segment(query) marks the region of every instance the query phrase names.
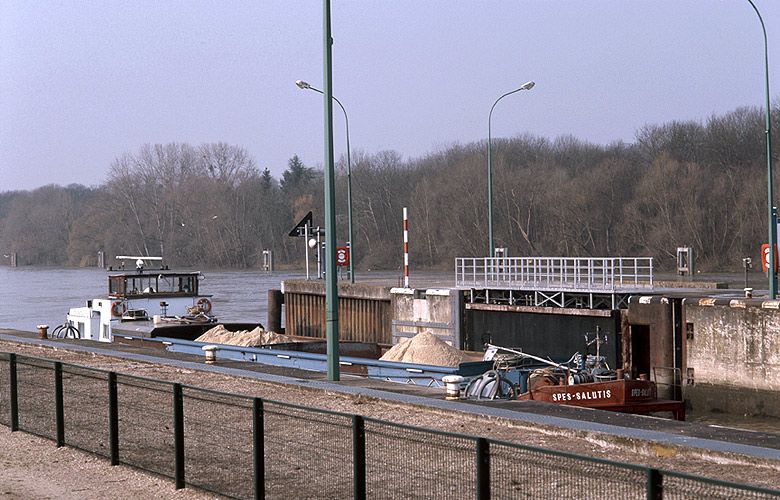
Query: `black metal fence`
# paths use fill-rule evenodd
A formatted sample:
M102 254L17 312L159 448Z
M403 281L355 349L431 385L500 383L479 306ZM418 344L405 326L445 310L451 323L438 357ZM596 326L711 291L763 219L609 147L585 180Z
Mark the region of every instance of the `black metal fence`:
M780 497L779 491L647 468L482 438L428 430L375 419L220 392L7 353L0 353L0 422L15 431L21 430L105 457L113 464L124 464L172 478L179 489L188 485L235 498L449 498L657 498L758 499Z

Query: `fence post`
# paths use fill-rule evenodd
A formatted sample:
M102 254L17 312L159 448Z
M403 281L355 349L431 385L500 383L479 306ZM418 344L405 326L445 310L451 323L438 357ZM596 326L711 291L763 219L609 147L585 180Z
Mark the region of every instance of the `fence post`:
M117 376L116 372L108 372L108 400L109 406L108 410L109 422L109 434L110 456L110 462L112 466L119 464L119 426L118 403Z
M477 438L476 443L476 496L477 500L489 500L491 495L490 482L490 453L488 440L484 438Z
M10 404L10 425L12 433L19 430L18 392L17 373L17 361L15 353L9 353L9 374L10 388L9 392Z
M185 487L184 438L184 419L183 402L182 385L178 383L173 383L173 406L174 428L174 443L175 465L174 471L175 485L175 489L181 489Z
M63 386L62 373L62 362L54 362L55 388L55 404L56 426L56 446L60 447L64 446L64 434L65 434Z
M647 500L659 500L663 499L663 476L659 470L651 468L647 470Z
M366 497L366 454L365 431L365 423L363 417L358 415L352 415L353 453L353 497L357 500L364 500Z
M264 416L263 403L261 398L253 398L253 462L254 472L253 476L254 482L254 499L265 499L265 473L264 450Z

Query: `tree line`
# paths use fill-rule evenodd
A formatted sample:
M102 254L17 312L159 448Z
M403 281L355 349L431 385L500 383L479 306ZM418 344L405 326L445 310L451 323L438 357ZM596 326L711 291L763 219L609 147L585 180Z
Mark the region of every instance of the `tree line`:
M701 270L735 270L746 255L758 262L759 245L767 239L767 181L764 112L756 108L743 108L702 121L678 121L642 127L633 142L596 145L568 136L551 139L530 135L493 140L493 198L495 246L507 247L511 256L653 256L660 269L673 269L677 246L693 246ZM48 185L31 191L0 192L0 247L4 256L17 252L19 265L94 266L99 250L110 256L131 253L163 256L170 265L212 268L252 268L261 265L263 249L273 250L276 265L303 268L304 240L287 236L295 224L311 209L316 226L324 220L323 172L292 157L280 178L259 167L243 147L221 143L193 145L172 143L148 145L114 159L107 181L98 187ZM456 257L488 255L486 166L486 141L448 146L423 157L405 160L398 152L353 152L351 173L356 269L400 269L402 261L402 207L409 207L410 261L414 268L452 269ZM336 166L336 209L338 244L345 244L347 237L346 162L343 156ZM778 131L780 112L773 107L773 129Z

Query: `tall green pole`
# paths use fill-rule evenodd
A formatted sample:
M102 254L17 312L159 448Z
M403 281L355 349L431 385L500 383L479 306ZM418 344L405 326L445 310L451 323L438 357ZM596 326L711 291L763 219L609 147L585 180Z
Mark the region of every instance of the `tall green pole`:
M764 39L765 73L766 106L765 113L766 154L767 158L767 184L768 198L767 202L768 214L768 221L769 257L768 262L769 266L768 273L769 299L775 299L777 294L777 277L775 271L775 257L773 249L777 241L777 230L773 215L773 195L771 129L771 113L768 52L768 41L764 22L762 17L753 0L748 0L758 17L761 25Z
M333 99L332 88L332 45L330 11L330 0L323 0L323 33L324 55L324 106L325 166L324 170L325 224L325 273L326 277L325 288L326 315L327 372L328 381L336 381L340 380L339 367L338 318L338 291L336 269L336 232L334 170L334 160L332 106Z
M491 126L493 110L500 100L507 96L523 90L530 90L536 84L532 81L524 84L520 87L514 90L501 95L493 104L490 110L488 122L487 164L487 187L488 209L488 222L489 244L489 250L488 257L494 257L493 220L492 185L492 161Z

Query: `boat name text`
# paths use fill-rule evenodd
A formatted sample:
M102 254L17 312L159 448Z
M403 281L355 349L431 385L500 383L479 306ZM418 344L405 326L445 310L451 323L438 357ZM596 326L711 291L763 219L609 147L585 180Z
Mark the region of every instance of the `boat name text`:
M567 393L556 393L552 395L552 401L556 402L563 401L577 401L584 400L607 399L611 398L612 394L610 388L605 390L598 390L581 392Z

